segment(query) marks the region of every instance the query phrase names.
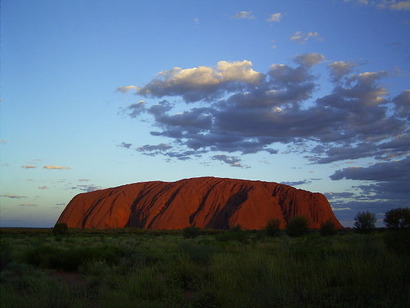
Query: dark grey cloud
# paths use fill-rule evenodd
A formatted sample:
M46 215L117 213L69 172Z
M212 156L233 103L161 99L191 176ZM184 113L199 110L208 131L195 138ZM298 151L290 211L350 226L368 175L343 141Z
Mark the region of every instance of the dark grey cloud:
M281 182L281 184L283 184L291 186L298 186L310 183L312 182L309 180L302 180L300 181L295 181Z
M168 144L162 143L161 144L153 145L144 145L137 148L136 149L137 151L149 156L155 156L159 154L163 154L173 147L172 146Z
M396 181L402 179L410 179L410 157L405 157L407 158L397 161L393 161L387 162L377 163L369 167L351 167L342 169L335 172L331 177L332 180L339 180L343 178L355 180L387 181Z
M127 143L123 142L117 146L125 148L129 149L132 145L132 143Z
M218 160L223 162L233 167L245 168L248 166L243 166L241 163L241 159L235 156L228 156L224 154L213 155L212 158L214 160Z
M353 180L370 181L370 184L363 184L356 187L361 191L363 201L376 200L383 201L387 203L390 202L390 208L394 204L402 206L410 206L409 199L410 193L409 189L410 185L410 156L408 156L403 159L376 163L368 167L351 167L338 170L329 177L333 180L349 179Z
M355 193L351 192L332 192L328 193L325 193L325 196L330 200L332 200L342 198L353 198L355 195Z
M407 118L407 120L410 120L410 89L404 91L393 99L393 101L396 107L396 113L398 117Z

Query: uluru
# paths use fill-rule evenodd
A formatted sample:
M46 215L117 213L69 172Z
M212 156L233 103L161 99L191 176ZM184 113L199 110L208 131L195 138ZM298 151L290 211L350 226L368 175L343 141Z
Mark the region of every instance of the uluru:
M310 192L292 187L287 185L269 182L207 177L200 177L171 182L154 181L138 183L78 194L69 202L56 223L64 223L73 228L91 228L104 229L129 227L149 229L180 229L190 226L214 229L228 229L239 225L245 229L263 229L269 220L277 218L280 222L280 227L284 228L289 220L296 216L305 216L308 220L310 228L319 228L322 223L330 220L336 228L344 228L335 216L327 199L323 194Z

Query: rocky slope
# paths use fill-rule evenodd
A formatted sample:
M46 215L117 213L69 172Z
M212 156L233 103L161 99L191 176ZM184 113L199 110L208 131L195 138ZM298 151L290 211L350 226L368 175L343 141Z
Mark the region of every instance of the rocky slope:
M59 218L57 223L67 223L68 227L85 228L113 228L132 227L154 229L180 229L191 225L203 228L225 229L238 225L245 229L262 229L270 219L280 219L282 229L292 217L302 215L308 218L311 228L319 228L324 221L331 220L337 228L342 228L331 209L329 202L324 195L297 189L286 185L269 182L253 181L207 177L181 180L176 182L163 182L157 181L131 184L102 190L79 194L71 200Z

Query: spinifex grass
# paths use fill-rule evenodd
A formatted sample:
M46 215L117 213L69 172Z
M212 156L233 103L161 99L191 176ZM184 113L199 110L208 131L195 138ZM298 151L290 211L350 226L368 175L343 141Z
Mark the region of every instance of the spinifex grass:
M124 230L90 233L79 233L71 231L71 236L57 237L45 232L1 233L1 285L0 307L228 307L404 307L410 302L410 257L405 250L384 245L392 239L383 233L362 234L348 233L322 238L317 231L301 238L291 238L283 234L277 237L266 237L262 233L243 231L240 237L218 233L208 233L192 239L184 238L181 232L148 232ZM395 234L393 239L404 238Z

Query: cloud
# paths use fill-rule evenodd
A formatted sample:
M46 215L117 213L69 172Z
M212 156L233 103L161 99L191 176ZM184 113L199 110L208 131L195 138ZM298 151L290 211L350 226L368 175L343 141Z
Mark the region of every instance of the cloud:
M214 160L218 160L223 162L231 166L232 167L246 168L246 166L243 166L241 163L241 159L235 156L228 156L223 154L213 155L212 158Z
M401 1L390 5L389 8L393 10L410 10L410 1Z
M15 199L23 199L28 197L25 196L10 194L3 194L5 195L0 195L0 197Z
M43 169L56 170L72 169L70 167L56 166L51 165L47 165L43 167Z
M138 90L138 94L148 97L160 97L181 95L186 102L194 102L202 100L211 101L224 92L236 89L240 89L249 84L257 84L264 76L252 69L252 62L244 60L235 62L221 61L217 63L216 68L201 66L192 68L184 69L177 67L167 71L163 71L158 74L156 78ZM130 106L134 115L137 115L143 111L144 107L143 102L139 102Z
M36 207L39 205L37 204L19 204L19 206L28 207Z
M331 177L332 180L339 180L343 178L358 180L384 181L388 181L404 179L410 179L410 157L401 160L388 162L377 163L369 167L353 167L345 168L341 170L337 170Z
M81 184L82 185L78 185L71 187L71 189L76 190L80 190L86 192L90 192L102 189L102 187L94 185L94 184L87 185Z
M267 20L267 22L271 22L270 23L274 22L278 22L280 21L282 17L282 13L278 12L278 13L271 14Z
M127 85L129 86L122 86L117 88L116 91L119 92L123 93L127 93L131 91L135 91L135 93L138 89L137 87L132 85Z
M1 141L0 139L0 144L4 144L8 143L8 140L2 139Z
M83 182L87 182L91 180L89 179L79 179L78 181Z
M406 1L388 0L357 0L357 3L361 5L367 6L368 5L375 6L380 9L388 9L396 11L405 10L410 10L410 1ZM342 0L345 2L351 1L349 0Z
M172 146L168 144L162 143L161 144L153 145L145 145L137 148L135 149L139 152L145 153L143 154L150 156L155 156L159 154L165 154L165 152L172 148Z
M25 165L21 166L21 168L28 169L32 169L37 168L37 166L31 165Z
M41 190L45 190L49 188L50 187L43 185L45 186L39 186L38 188Z
M363 196L362 202L368 202L370 199L383 201L383 207L406 206L410 206L409 199L410 175L410 158L408 155L406 158L399 160L376 163L368 167L351 167L338 170L329 177L333 180L338 180L347 179L365 181L371 181L371 184L363 184L356 187L362 192Z
M310 183L312 182L309 180L300 180L302 181L297 181L281 182L281 184L282 184L290 186L298 186Z
M407 120L410 120L410 89L404 91L394 98L393 101L396 107L396 114L398 117L407 118Z
M129 149L132 145L132 143L127 143L123 142L119 145L117 146L125 148Z
M300 31L298 31L294 33L290 38L291 41L301 44L311 39L322 40L323 40L322 36L321 38L318 32L309 32L305 33Z
M395 97L389 97L389 92L382 82L389 75L385 72L354 72L355 63L336 61L325 66L331 83L327 90L318 92L317 80L322 77L315 72L316 67L323 64L325 56L318 53L308 53L293 57L293 65L273 63L265 73L254 71L251 62L246 60L237 62L219 61L215 68L202 66L184 69L179 68L163 71L139 90L141 95L153 98L167 96L167 100L154 103L142 102L128 106L127 113L131 118L148 117L154 127L150 135L169 138L172 142L153 145L143 145L136 150L147 155L162 155L168 158L187 159L209 152L239 153L246 154L264 151L274 154L273 145L279 143L291 145L290 150L304 155L314 163L326 163L370 157L379 160L401 159L410 153L409 130L409 118L410 90L405 90ZM235 156L216 156L213 160L220 160L230 164L235 163Z
M253 17L252 11L241 11L238 13L231 17L235 19L252 19L256 17L254 15Z
M330 74L332 78L332 81L336 82L340 80L344 77L352 72L352 70L357 64L351 62L337 61L332 63L328 65L330 70Z

